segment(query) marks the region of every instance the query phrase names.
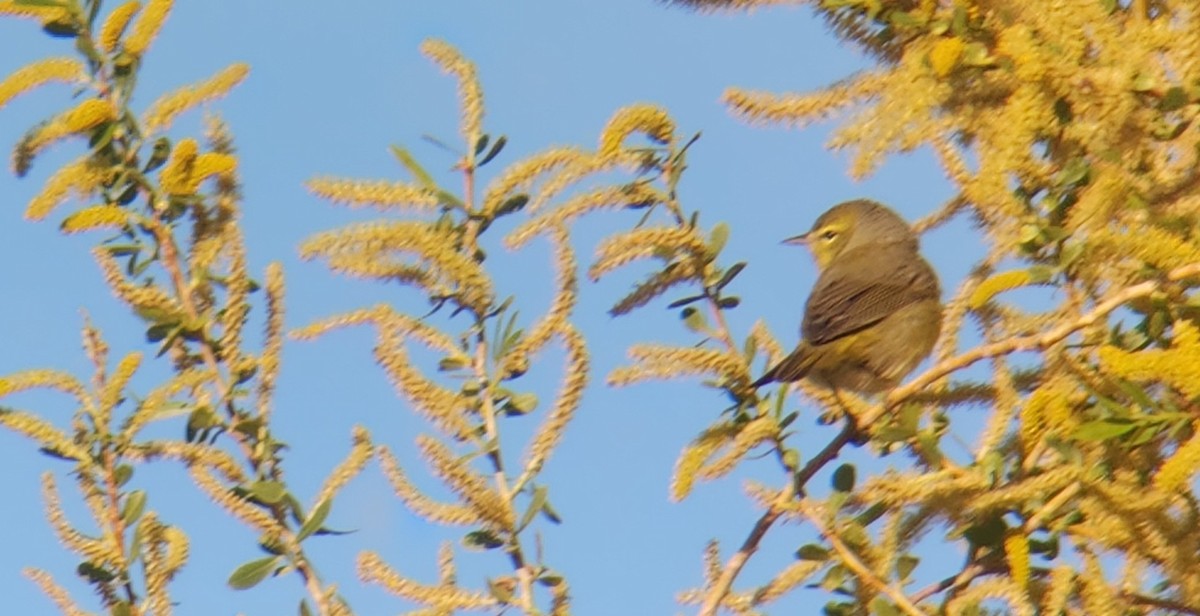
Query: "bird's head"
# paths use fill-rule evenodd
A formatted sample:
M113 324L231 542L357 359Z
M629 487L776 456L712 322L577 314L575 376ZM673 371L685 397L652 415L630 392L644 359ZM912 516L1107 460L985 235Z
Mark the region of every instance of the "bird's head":
M917 248L917 237L907 223L890 209L874 201L860 199L841 203L828 210L817 219L808 233L785 240L785 244L798 244L807 246L812 253L819 269L824 269L840 255L850 249L862 246L876 247L900 243L910 244L915 252Z

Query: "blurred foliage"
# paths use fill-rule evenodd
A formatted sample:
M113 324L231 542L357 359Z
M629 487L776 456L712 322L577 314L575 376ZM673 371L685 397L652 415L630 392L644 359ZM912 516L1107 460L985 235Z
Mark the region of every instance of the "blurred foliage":
M338 328L370 324L377 332L374 357L399 394L431 427L414 445L453 500L441 502L418 488L384 440L355 427L349 452L305 505L284 479L286 444L272 432L272 400L285 331L283 270L272 264L258 283L248 268L239 222L238 162L228 127L211 114L202 139L171 133L175 118L229 93L249 72L239 64L133 110L138 71L173 4L170 0L129 1L106 10L98 0L0 1L0 14L33 20L52 36L73 40L77 56L37 60L0 81L0 105L50 82L77 87L79 101L29 130L13 150L15 173L32 174L42 153L64 141L86 142L86 153L51 173L26 210L27 219L44 220L73 199L83 205L61 218L63 233L99 232L94 253L106 284L145 326L145 352L131 352L110 367L108 345L89 322L83 344L94 371L89 384L58 370L28 370L0 378L0 397L36 388L60 391L78 404L69 426L56 426L35 412L0 406L0 424L31 439L68 472L93 519L85 525L67 519L53 471L42 476L47 518L105 613L171 614L170 582L187 563L190 534L160 517L135 471L147 463L177 463L220 509L254 529L260 539L225 582L238 590L293 572L304 588L300 614L350 614L351 607L317 572L305 547L327 527L338 491L375 460L405 506L431 522L462 529L462 545L500 567L478 588L458 581L455 546L442 545L435 584L411 579L374 550L359 553L358 575L434 615L468 611L568 614L568 578L544 561L541 532L560 521L541 473L579 407L591 373L586 333L572 322L581 274L595 280L637 262L647 274L609 308L612 316L653 318L645 308L664 304L696 339L690 346L637 343L609 385L694 376L729 400L679 456L670 495L679 500L752 458L771 457L782 471L778 486L750 483L746 494L763 512L741 547L723 558L716 541L704 553L704 584L679 596L705 613L754 614L801 586L829 591L828 614L1200 613L1200 540L1194 475L1200 467L1199 177L1200 135L1191 124L1200 108L1200 6L1197 2L833 0L809 2L838 35L876 58L875 67L817 92L780 94L729 88L725 102L746 121L795 125L840 117L831 147L853 150L852 173L866 176L889 154L929 147L958 193L915 224L925 231L958 216L970 216L989 251L946 302L945 326L932 366L880 400L861 400L802 383L792 387L846 429L816 454L804 458L793 443L805 420L789 410L788 387L765 393L749 388L758 367L778 360L781 346L761 321L740 336L729 325L728 312L743 308L738 276L746 266L721 255L733 228L684 207L678 189L695 142L662 108L640 103L616 110L593 148L555 147L504 165L506 138L485 131L484 97L475 66L445 42L427 40L421 51L459 83L461 145L454 149L457 186L443 186L405 146L392 147L405 179L314 178L308 189L337 204L380 209L388 218L315 234L299 250L338 273L404 287L427 301L431 311L418 316L384 303L329 317L292 333L307 340ZM511 250L544 240L553 248L554 295L546 312L530 319L498 285L483 245L506 216L517 220L502 241ZM738 583L745 564L784 520L807 524L820 537L768 580ZM629 228L602 240L586 270L576 258L570 230L601 209L629 217ZM957 573L926 586L917 541L929 537L966 555ZM907 455L911 462L869 477L848 463L826 468L856 438L881 455ZM967 456L941 449L964 405L987 412L986 425ZM26 571L65 614L87 614L47 571ZM143 395L130 391L130 380L145 361L163 361L170 375ZM750 10L799 0L675 0L700 10ZM1009 300L1006 292L1034 284L1054 291L1048 306L1035 311ZM524 446L504 438L506 423L533 414L541 421ZM549 367L563 371L557 392L536 392L523 376ZM263 310L267 329L259 351L243 340L250 311ZM142 429L158 421L179 426L179 439L148 438ZM553 341L565 348L561 368L536 359ZM992 368L987 379L958 373L980 362ZM968 349L961 341L971 327L983 342ZM829 491L808 486L820 474L829 478Z

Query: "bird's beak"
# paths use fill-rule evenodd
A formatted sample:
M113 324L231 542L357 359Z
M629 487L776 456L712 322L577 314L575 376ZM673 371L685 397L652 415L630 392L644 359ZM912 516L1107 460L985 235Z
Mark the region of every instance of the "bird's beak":
M807 246L809 240L808 233L796 236L783 240L782 244L788 245L801 246Z

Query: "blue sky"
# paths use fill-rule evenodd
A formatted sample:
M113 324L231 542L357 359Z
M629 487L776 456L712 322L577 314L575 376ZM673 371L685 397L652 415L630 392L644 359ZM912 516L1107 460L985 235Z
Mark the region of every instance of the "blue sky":
M451 157L419 140L422 133L456 139L458 114L452 79L443 75L416 50L425 37L444 38L477 63L486 92L488 131L510 139L499 165L556 144L592 145L613 110L640 100L665 106L684 132L702 131L681 189L686 208L699 210L706 226L725 220L733 228L725 258L750 264L735 286L744 303L733 313L735 334L744 335L756 318L764 318L785 344L793 344L805 295L816 275L808 256L778 241L807 229L817 214L838 201L864 196L887 202L911 220L941 204L952 191L928 151L891 159L873 176L857 183L846 174L846 155L826 151L827 124L798 130L748 126L729 115L718 99L728 85L780 91L815 90L866 66L868 59L836 41L805 8L776 8L747 15L699 15L646 0L529 0L518 3L429 0L354 3L209 0L179 3L150 53L138 84L141 107L167 90L205 78L237 60L253 66L247 82L214 106L229 122L236 138L245 188L244 225L255 270L280 260L288 277L288 326L298 327L326 315L383 301L418 313L425 305L412 291L335 278L319 264L299 261L296 245L310 234L379 215L336 208L306 193L301 182L317 175L400 178L387 146L400 142L447 180ZM738 546L758 514L741 492L741 480L751 476L775 485L781 480L773 463L751 463L733 478L700 486L684 504L669 503L666 492L676 455L725 405L721 397L692 383L647 384L616 391L603 386L603 375L623 361L625 348L637 341L692 342L664 300L621 320L608 317L605 310L641 273L631 269L584 288L577 319L591 341L595 376L581 410L543 476L564 525L542 528L548 561L567 575L579 615L677 613L674 593L701 582L701 553L709 538L721 539L724 554ZM24 181L0 173L0 374L41 366L89 375L79 344L80 311L90 313L117 355L148 348L142 341L143 326L108 293L88 252L98 237L58 235L56 221L32 224L20 218L26 202L56 165L78 154L83 144L69 144L46 155ZM398 400L371 358L372 333L363 329L287 346L276 409L276 432L292 446L286 463L292 487L305 502L349 448L351 425L366 425L377 442L390 444L414 476L424 468L409 445L427 427ZM248 592L227 591L223 582L233 567L258 556L253 535L200 496L178 469L166 465L138 470L152 507L192 536L192 560L176 583L177 614L289 614L303 593L295 578L271 580ZM315 560L362 614L397 613L410 606L354 579L352 565L356 551L369 546L413 578L433 581L437 544L461 533L428 526L402 508L372 465L337 500L329 524L358 532L314 543ZM0 529L0 593L26 613L53 613L52 605L18 572L26 564L48 569L84 600L88 592L72 579L73 557L59 547L42 515L37 474L53 468L63 493L74 494L65 466L38 455L30 442L0 431ZM551 274L544 244L510 255L493 243L490 260L504 293L517 293L531 316L544 309ZM983 248L966 223L957 221L925 237L925 251L951 290ZM45 37L30 21L0 20L0 76L40 57L72 53L69 41ZM67 106L69 90L50 87L0 109L0 144L10 147L31 124ZM764 583L811 534L793 525L774 531L739 583ZM506 569L500 555L459 552L460 580L474 587ZM634 223L620 214L586 221L576 236L581 255L587 256L603 234ZM56 396L28 395L7 401L66 425L72 409ZM814 453L832 434L814 425L808 412L798 423L801 454ZM552 352L528 380L546 401L558 385ZM928 551L928 580L958 564L958 549ZM163 377L163 366L151 366L133 382L143 393ZM794 613L823 594L797 594L777 612ZM903 454L868 464L870 469L904 465ZM198 112L176 127L179 135L198 130ZM969 443L971 418L953 432Z

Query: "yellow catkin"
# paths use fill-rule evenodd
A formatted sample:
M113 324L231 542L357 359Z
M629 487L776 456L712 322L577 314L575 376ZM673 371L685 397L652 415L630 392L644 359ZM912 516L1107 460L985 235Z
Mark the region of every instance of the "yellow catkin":
M623 386L650 379L666 379L697 375L735 377L744 377L746 368L740 357L726 351L713 349L685 347L665 347L650 345L635 345L628 350L628 356L636 362L635 366L618 368L612 371L608 378L608 384L615 386Z
M539 472L552 451L559 443L568 424L581 404L583 392L588 383L589 359L585 338L567 322L563 321L558 329L567 348L567 366L558 395L553 407L531 441L528 450L529 459L524 466L525 472L532 476Z
M58 7L46 7L27 5L20 5L10 1L0 2L0 15L37 19L44 24L67 21L70 17L70 13L66 8Z
M1160 467L1153 480L1155 486L1161 490L1168 492L1172 492L1182 488L1187 488L1192 478L1200 467L1200 421L1192 427L1196 434L1181 445Z
M55 426L36 416L17 411L7 411L0 408L0 426L4 426L33 440L43 447L66 457L78 460L86 460L89 456L87 450L75 444L73 440Z
M97 40L101 48L110 53L115 51L122 35L132 18L141 9L141 3L137 0L130 0L111 11L101 27Z
M22 145L30 156L35 155L50 145L68 137L81 134L116 118L118 112L111 102L101 99L87 99L72 109L56 117L32 133Z
M940 38L933 46L929 53L929 62L934 73L940 77L946 77L957 65L965 46L964 42L958 37Z
M462 111L460 130L467 143L468 150L473 152L476 143L482 134L482 126L484 111L483 95L474 64L464 58L458 50L443 41L432 39L426 39L421 46L422 53L439 65L446 72L455 76L459 84L459 95Z
M738 427L730 423L722 423L710 427L703 432L690 444L683 451L677 461L670 488L671 500L682 501L691 491L698 474L704 464L713 454L732 441L739 431Z
M39 193L33 197L27 205L24 215L27 220L33 221L42 220L54 209L65 201L73 194L80 199L87 199L111 174L111 170L101 168L92 164L85 158L80 158L60 168L48 179Z
M160 31L173 6L173 0L148 0L144 11L139 14L138 18L133 24L132 29L124 44L124 48L126 52L135 56L140 56L148 49Z
M369 436L366 430L360 426L354 426L353 431L353 446L346 458L331 472L319 491L314 502L319 503L332 500L338 491L359 473L360 473L370 459L372 452L372 447Z
M779 433L778 425L773 418L763 416L742 427L725 452L715 459L706 463L697 471L696 476L702 479L711 480L723 477L733 470L746 454L762 443L776 438Z
M554 147L508 165L490 182L484 192L483 207L484 212L494 212L505 200L521 190L526 190L541 177L557 170L579 164L593 157L577 148L567 147Z
M60 226L61 231L68 234L99 229L121 229L128 225L129 212L120 206L112 205L97 205L85 208L74 213L65 218Z
M665 194L644 183L639 183L632 186L609 186L583 192L574 196L555 209L522 224L505 238L505 242L508 247L514 249L521 247L534 237L565 225L572 220L592 211L603 209L623 208L633 204L644 206L664 202L668 199Z
M143 114L143 127L148 132L162 131L169 128L177 116L197 106L226 95L249 75L249 65L242 63L236 63L227 67L206 81L184 87L160 97Z
M64 588L57 584L49 573L37 568L28 567L22 570L24 575L37 584L50 599L64 616L91 616L79 607L70 596Z
M160 183L164 191L169 194L184 194L187 187L190 182L192 168L198 155L199 145L194 139L186 138L181 140L175 145L167 162L160 173Z
M588 271L589 278L597 280L605 274L624 265L643 258L656 257L664 254L673 255L680 253L688 253L699 256L706 251L707 245L704 238L691 228L668 227L648 227L634 230L609 237L597 248L596 259Z
M314 194L340 204L344 204L354 207L372 206L385 210L436 211L439 206L439 199L434 192L426 188L402 182L383 181L349 180L330 178L317 178L306 183L307 188Z
M430 465L435 475L444 481L451 490L457 494L483 518L493 524L505 529L511 528L515 522L515 515L509 503L502 498L489 487L485 479L456 456L443 443L425 435L419 435L416 440L417 445L425 459Z
M70 394L80 401L87 401L88 395L83 384L73 376L67 373L53 370L30 370L17 373L4 377L0 377L0 398L16 393L32 389L50 389Z
M1004 550L1011 578L1018 588L1023 590L1028 588L1030 577L1030 551L1028 539L1021 530L1015 530L1008 533L1004 540Z
M1135 381L1163 381L1177 388L1190 398L1200 397L1200 329L1188 321L1182 320L1174 323L1173 328L1175 335L1169 349L1152 349L1136 352L1129 352L1110 346L1101 347L1099 354L1102 365L1107 372Z
M357 559L357 572L360 579L365 583L379 584L394 594L424 604L434 604L458 610L479 610L496 606L496 600L482 593L463 590L449 586L431 586L423 585L401 576L390 567L373 551L365 551L360 553Z
M281 531L280 523L267 512L252 504L243 498L238 497L217 479L211 475L208 469L202 466L197 465L190 468L190 474L194 483L206 493L212 501L223 508L234 517L263 533L275 534Z
M76 83L82 80L86 74L86 69L79 61L72 58L60 57L55 57L33 62L19 69L0 82L0 109L13 99L42 85L53 82Z
M977 286L968 300L968 306L972 309L977 309L981 307L999 293L1027 285L1033 282L1033 276L1029 269L1023 270L1014 270L998 273L989 277Z
M389 449L380 446L377 453L383 472L397 495L412 512L432 522L452 526L465 526L481 524L484 520L473 508L457 505L436 502L422 494L408 479L401 466Z
M606 158L615 156L622 150L625 139L634 132L641 132L657 143L667 143L674 137L675 123L664 110L656 106L648 104L635 104L616 111L601 133L598 150L599 155Z
M774 601L795 588L817 572L825 567L827 562L815 560L797 560L788 566L766 585L755 592L754 596L756 604L764 604Z
M89 537L72 527L64 512L53 475L46 471L41 477L42 481L42 496L45 503L47 518L56 535L61 543L70 550L96 563L102 563L111 562L119 559L120 552L104 541Z

